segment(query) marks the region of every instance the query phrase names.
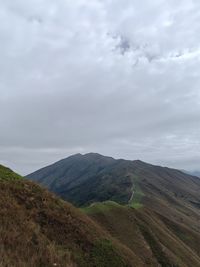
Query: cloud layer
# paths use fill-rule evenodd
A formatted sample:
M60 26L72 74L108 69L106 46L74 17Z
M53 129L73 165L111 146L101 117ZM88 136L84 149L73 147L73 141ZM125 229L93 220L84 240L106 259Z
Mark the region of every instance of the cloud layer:
M10 166L22 173L28 173L44 165L74 153L93 151L113 156L134 159L138 158L157 164L162 164L185 169L200 169L200 47L200 4L198 0L189 1L165 0L146 1L96 0L91 1L83 0L30 0L0 1L0 126L0 162Z

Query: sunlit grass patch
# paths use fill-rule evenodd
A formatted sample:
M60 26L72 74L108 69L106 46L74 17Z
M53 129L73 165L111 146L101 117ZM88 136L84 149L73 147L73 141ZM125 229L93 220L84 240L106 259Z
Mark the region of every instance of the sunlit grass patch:
M106 201L104 202L100 202L94 203L87 207L81 208L82 211L87 214L92 214L104 212L108 212L115 207L119 207L121 205L113 201Z
M133 181L133 194L132 198L129 203L129 206L133 208L138 209L143 207L142 200L142 199L144 195L144 194L141 189L138 183L138 177L136 176L134 176Z

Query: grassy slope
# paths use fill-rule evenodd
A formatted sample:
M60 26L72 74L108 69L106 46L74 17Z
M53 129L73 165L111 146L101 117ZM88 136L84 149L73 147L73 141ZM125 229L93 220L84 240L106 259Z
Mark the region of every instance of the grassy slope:
M128 202L132 193L131 189L132 187L132 182L129 176L128 177L124 171L127 167L126 161L120 160L117 161L112 158L102 156L98 154L89 153L85 155L75 155L60 161L50 166L48 166L29 175L28 178L38 182L49 188L53 192L77 206L86 206L94 202L99 202L109 200L119 202L124 204Z
M151 165L140 161L117 160L97 154L90 153L85 155L75 155L39 170L28 176L30 178L46 186L53 192L60 196L64 199L78 206L87 206L95 202L100 202L109 200L117 202L121 204L129 204L135 207L141 207L143 196L156 197L160 199L166 200L170 198L175 202L184 202L200 208L200 202L199 192L200 184L200 180L177 170ZM134 194L132 195L133 190Z
M110 202L105 202L103 203L97 203L88 208L84 208L83 211L96 221L113 236L128 247L143 259L147 266L158 266L159 263L162 266L177 266L181 267L188 266L200 266L200 253L199 249L200 245L200 235L192 230L166 218L158 214L147 208L143 208L138 210L125 206Z
M0 238L1 242L0 255L0 266L25 267L31 266L36 267L60 266L67 267L108 267L112 266L115 267L144 266L139 258L129 249L114 239L93 221L73 206L61 200L39 186L19 178L19 176L1 166L0 175Z
M143 207L142 200L144 196L144 194L141 189L138 183L139 179L140 178L136 175L132 175L132 190L131 188L132 193L131 198L130 198L128 203L130 207L137 209L141 208Z
M95 203L88 207L83 209L90 217L100 224L111 235L125 245L134 253L140 257L145 266L182 266L200 266L200 197L199 192L200 184L200 180L176 170L155 166L138 161L133 162L121 160L115 161L99 156L93 160L93 157L86 155L73 159L61 175L67 175L57 179L56 191L59 187L63 190L55 192L64 197L68 197L78 205L85 205L93 202L111 200L110 202ZM128 206L122 206L113 202L114 200L122 204L128 204ZM70 179L74 180L70 184L65 183ZM50 172L52 176L54 173L51 168ZM49 172L49 167L45 170ZM47 177L51 178L47 172Z
M10 169L4 166L0 165L0 180L10 180L8 181L13 180L17 180L22 178L21 176L14 172Z

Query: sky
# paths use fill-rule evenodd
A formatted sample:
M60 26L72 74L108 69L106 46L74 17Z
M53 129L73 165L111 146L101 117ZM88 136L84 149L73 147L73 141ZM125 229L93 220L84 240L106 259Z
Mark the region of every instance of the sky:
M189 170L200 170L200 0L194 0L168 0L128 0L124 1L118 0L14 0L0 0L0 163L10 167L24 175L67 156L77 153L97 152L117 158L138 159L156 164Z

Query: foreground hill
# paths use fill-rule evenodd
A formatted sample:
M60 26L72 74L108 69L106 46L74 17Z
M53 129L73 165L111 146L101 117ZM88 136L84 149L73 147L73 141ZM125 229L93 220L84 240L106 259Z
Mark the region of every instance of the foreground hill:
M63 201L39 186L23 179L9 169L2 166L0 168L0 238L1 242L0 247L0 267L43 267L57 266L68 267L107 267L111 266L116 267L141 266L145 266L138 256L133 253L129 248L112 238L109 233L105 231L87 216L70 204Z
M14 172L10 169L4 166L0 165L0 181L2 181L9 180L7 181L22 179L22 177L16 173Z
M181 267L200 266L200 232L187 225L183 222L181 223L174 219L169 218L160 212L156 212L147 207L144 207L140 209L134 209L128 206L123 206L111 201L108 202L96 203L82 210L97 222L114 237L133 251L144 261L147 266L157 266L168 267L172 266Z
M46 186L64 199L68 200L79 206L83 206L82 210L100 225L109 234L123 244L138 256L145 266L181 267L200 266L200 179L177 170L152 165L139 161L116 160L112 158L90 153L85 155L75 155L36 172L28 177Z

